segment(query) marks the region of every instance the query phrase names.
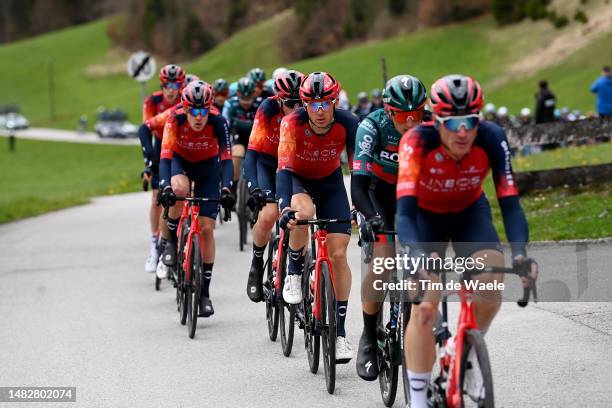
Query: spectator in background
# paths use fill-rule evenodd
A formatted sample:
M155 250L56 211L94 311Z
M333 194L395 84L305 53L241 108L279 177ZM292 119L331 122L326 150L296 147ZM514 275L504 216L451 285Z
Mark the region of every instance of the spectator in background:
M354 107L352 111L355 115L359 117L360 120L363 120L371 111L371 105L368 99L368 96L366 92L360 92L357 96L357 103Z
M555 95L549 90L547 81L541 80L539 84L540 91L535 95L536 103L535 116L535 120L536 124L550 122L554 121L554 113L556 102Z
M532 123L531 111L529 108L525 107L521 109L520 114L518 121L518 125L520 126L524 126L529 125Z
M612 118L612 74L610 66L604 66L602 69L602 75L591 85L591 92L596 93L596 109L600 118L604 119L608 119Z
M497 110L497 114L496 123L500 126L505 128L509 128L511 124L507 107L503 106L502 106Z
M372 100L371 103L370 112L372 112L379 109L383 109L382 91L380 89L376 88L371 91L371 96Z

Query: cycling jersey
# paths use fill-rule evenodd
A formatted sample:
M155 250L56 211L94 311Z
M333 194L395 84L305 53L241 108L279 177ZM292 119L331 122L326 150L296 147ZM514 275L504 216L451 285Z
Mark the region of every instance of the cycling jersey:
M226 122L222 116L209 114L205 127L200 131L193 130L187 121L187 117L183 109L177 109L167 120L164 129L161 153L160 175L162 185L169 183L171 175L170 161L175 154L189 162L194 163L203 161L216 156L220 156L223 176L223 186L230 187L233 176L230 147L229 135Z
M274 96L266 99L262 102L257 111L249 139L248 148L245 158L244 167L246 176L248 181L249 191L259 188L266 191L273 199L275 191L274 184L270 185L270 179L269 174L271 170L275 174L277 165L280 125L283 117L283 113L279 104L278 98ZM264 165L266 174L259 175L260 163ZM260 177L266 185L262 187L259 181Z
M341 168L340 155L346 146L350 166L352 164L355 142L355 135L359 122L356 116L347 111L336 109L334 115L334 122L328 131L322 135L315 134L310 126L307 112L303 107L295 112L284 117L281 122L280 137L278 152L277 194L280 198L279 205L281 209L290 204L292 189L292 177L296 176L308 180L316 180L325 178ZM340 186L345 194L344 185Z
M158 114L144 122L148 129L156 135L161 135L158 137L160 140L163 134L163 130L166 122L169 117L178 109L182 109L183 105L181 104L176 104L170 108ZM221 114L216 106L212 105L210 108L210 114L217 115Z
M513 244L513 252L524 253L524 245L529 237L526 220L518 199L518 192L512 170L510 149L503 129L490 122L482 121L478 128L476 137L469 153L459 161L453 160L442 145L439 134L433 124L420 125L402 137L399 149L400 156L397 186L398 209L397 226L401 242L416 245L423 240L422 235L423 228L417 224L416 215L419 210L437 214L457 214L467 209L484 195L482 185L491 168L497 195L503 215L508 239ZM484 241L489 238L472 236L467 239Z
M262 102L262 98L256 98L249 110L245 110L241 107L238 96L235 96L230 98L225 102L222 113L228 124L230 131L234 136L233 143L242 145L246 148L248 144L249 136L251 132L254 118L260 103Z
M143 117L142 121L143 123L150 119L154 116L166 110L174 105L167 102L164 99L162 91L156 91L144 100L143 107ZM180 103L180 97L177 97L175 105L176 104ZM156 137L161 138L161 134Z

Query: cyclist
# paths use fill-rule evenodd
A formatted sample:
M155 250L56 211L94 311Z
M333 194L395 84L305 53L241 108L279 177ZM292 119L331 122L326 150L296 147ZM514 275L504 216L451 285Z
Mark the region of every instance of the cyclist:
M167 237L168 241L162 256L162 262L170 267L176 266L177 248L177 229L182 206L176 204L176 195L186 196L190 189L190 181L194 181L194 193L196 197L219 199L219 202L225 209L233 205L234 199L230 192L232 176L229 135L226 122L222 116L210 113L214 92L211 86L203 81L193 81L182 91L182 107L178 109L168 118L164 130L160 167L160 202L166 207L170 207L167 221L169 233ZM215 222L219 209L219 203L202 203L200 207L200 226L203 244L202 265L203 277L199 311L199 316L208 317L214 313L209 291L215 254L215 243L213 233ZM219 193L219 180L222 180L222 189Z
M263 207L256 223L253 227L253 256L247 283L247 295L254 302L260 302L263 298L262 278L263 274L263 257L270 233L278 216L278 206L273 203L266 204L266 199L274 199L276 194L275 181L276 175L280 125L282 118L303 105L299 95L299 88L304 75L298 71L285 71L276 76L275 85L275 96L267 98L259 107L254 122L245 159L245 171L251 196L250 201L252 206Z
M470 77L461 75L448 75L436 81L429 92L435 122L421 125L409 131L401 138L397 190L397 228L401 244L411 257L444 256L448 240L452 241L456 256L478 259L486 266L503 266L504 260L498 236L493 224L489 203L482 189L482 184L491 168L508 241L511 245L514 263L530 262L532 278L537 278L537 265L526 258L526 244L528 240L528 225L520 203L511 164L511 155L504 130L494 123L480 120L479 113L483 106L483 94L478 82ZM410 382L411 408L427 407L427 387L435 357L434 340L431 328L435 320L439 294L428 292L423 302L413 307L405 335L406 360ZM474 299L475 318L479 327L485 333L500 306L501 294L497 291L476 291ZM479 396L481 389L473 383L474 373L467 371L468 394ZM503 280L503 274L480 274L478 280L483 283Z
M185 79L185 85L195 80L200 80L200 79L197 75L193 74L186 74Z
M352 108L352 112L362 121L371 111L371 105L367 93L362 91L357 94L357 104Z
M384 105L382 97L382 93L380 89L376 88L371 91L371 101L370 112L372 112L379 109L383 109Z
M144 100L143 107L143 124L139 129L139 137L144 156L145 168L141 176L147 181L151 183L152 191L152 197L149 209L149 219L151 232L150 245L150 253L145 264L145 271L152 273L156 271L158 259L157 243L160 224L161 209L157 204L157 200L159 184L159 165L162 133L159 129L152 134L146 122L158 114L180 102L180 93L185 80L185 72L180 66L172 64L161 68L159 76L161 91L155 92ZM161 227L165 227L162 222Z
M398 149L401 136L422 121L426 99L426 88L419 79L409 75L399 75L390 79L383 90L384 110L377 110L369 114L360 124L357 130L351 187L352 202L356 209L362 213L366 220L365 229L371 237L364 237L371 242L376 240L374 235L381 229L395 230L397 168L398 166ZM357 359L357 371L360 377L369 381L376 380L378 373L376 336L378 312L380 305L368 290L362 290L362 303L364 328L359 344ZM375 247L373 257L395 256L384 247ZM388 242L387 236L379 235L378 242Z
M265 85L266 79L266 75L264 71L260 68L254 68L249 71L247 76L254 82L256 87L255 92L255 97L264 99L274 95L266 89Z
M303 226L297 227L293 215L298 219L310 219L316 214L318 218L329 218L350 219L350 210L339 158L345 146L351 163L358 120L351 112L334 108L340 89L340 83L331 75L324 72L313 72L303 80L300 89L300 97L306 107L282 118L278 154L277 193L281 215L280 224L291 231L288 254L289 259L288 272L284 285L283 298L288 304L299 304L302 300L301 277L303 266L303 250L308 241L308 229ZM352 227L348 224L332 224L328 226L327 246L334 273L334 280L337 303L337 326L336 359L338 363L347 363L352 357L352 347L346 338L345 320L351 284L351 272L347 262L347 248Z
M213 105L217 108L221 113L225 102L228 98L229 94L229 85L227 81L222 78L217 78L213 84L213 88L215 93Z
M255 96L256 84L249 78L245 77L238 80L237 91L237 95L228 99L223 108L223 115L227 122L231 133L233 135L232 150L232 155L234 174L233 172L234 182L232 188L232 194L236 195L237 182L240 176L240 168L242 159L244 158L253 124L253 120L259 106L260 101Z

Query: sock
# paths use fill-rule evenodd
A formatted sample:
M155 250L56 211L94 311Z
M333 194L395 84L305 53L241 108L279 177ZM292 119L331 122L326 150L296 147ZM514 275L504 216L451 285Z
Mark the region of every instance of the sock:
M163 253L164 250L167 243L167 241L166 239L162 237L160 240L159 245L159 252L162 253Z
M253 256L252 261L253 263L257 262L259 265L263 265L263 255L264 255L267 244L263 246L258 246L253 243Z
M152 234L151 236L151 240L150 253L153 255L157 254L157 249L158 235L156 234Z
M209 289L212 276L213 263L204 263L202 264L203 278L201 295L204 297L210 297L209 293Z
M168 218L167 221L167 226L169 230L169 236L167 241L176 246L178 240L177 237L177 232L178 224L180 220L180 218Z
M337 329L336 332L337 336L346 337L345 329L345 325L346 313L348 304L348 300L344 301L337 301L336 310Z
M425 408L428 406L427 401L427 390L429 381L431 376L431 372L425 373L415 373L407 369L408 376L410 383L410 389L411 407L416 408Z
M232 194L235 198L237 196L237 192L238 180L234 180L232 184L230 189L231 189Z
M294 250L289 247L288 250L289 265L288 266L288 275L297 274L301 274L303 269L303 264L304 258L302 254L304 247L297 250Z
M368 337L369 339L374 340L378 337L376 333L377 327L378 313L371 315L363 311L364 332Z

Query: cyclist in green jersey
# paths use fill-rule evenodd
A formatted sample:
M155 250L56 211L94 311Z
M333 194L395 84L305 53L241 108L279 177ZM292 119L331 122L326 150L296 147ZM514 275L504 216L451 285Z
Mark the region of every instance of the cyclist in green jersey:
M351 184L351 193L353 205L366 219L360 226L360 238L368 242L393 242L392 238L376 233L381 230L395 230L396 190L400 139L404 133L421 123L423 119L426 99L426 88L418 78L408 75L400 75L389 79L383 91L384 109L375 110L364 118L357 130ZM372 288L370 271L362 283L362 304L364 328L359 344L357 363L357 371L360 377L369 381L375 380L378 375L376 336L377 319L380 306L368 288ZM373 257L393 256L391 245L377 245L374 249Z

